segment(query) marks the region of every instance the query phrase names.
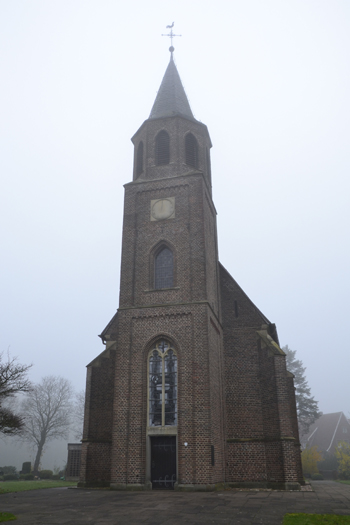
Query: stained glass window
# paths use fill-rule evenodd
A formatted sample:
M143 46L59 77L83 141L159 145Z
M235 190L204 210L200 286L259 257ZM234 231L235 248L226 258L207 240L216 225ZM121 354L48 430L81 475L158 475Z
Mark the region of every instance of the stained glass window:
M168 342L164 340L160 340L151 351L149 358L149 426L172 426L177 425L177 357L174 350Z
M155 257L155 289L168 288L173 287L173 255L172 251L168 248L164 247Z

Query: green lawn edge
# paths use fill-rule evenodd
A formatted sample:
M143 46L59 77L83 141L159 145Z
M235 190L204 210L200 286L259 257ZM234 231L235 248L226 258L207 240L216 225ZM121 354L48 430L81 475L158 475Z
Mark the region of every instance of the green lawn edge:
M2 494L32 490L51 488L66 487L75 486L78 484L75 482L62 481L58 480L57 481L51 480L36 480L34 481L16 481L0 482L0 494Z
M17 517L11 513L5 512L0 512L0 522L4 522L13 521L17 519Z
M333 515L325 514L321 515L317 514L294 513L292 514L286 514L283 520L282 525L338 525L346 525L350 524L350 516L342 515Z
M350 485L350 480L335 480L339 483Z

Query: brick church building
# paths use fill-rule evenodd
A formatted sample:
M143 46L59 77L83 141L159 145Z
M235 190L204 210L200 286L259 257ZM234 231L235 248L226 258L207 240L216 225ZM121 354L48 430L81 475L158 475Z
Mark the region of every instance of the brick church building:
M86 404L81 461L80 486L109 486L115 489L139 489L212 490L218 485L299 489L302 478L293 378L286 369L285 356L279 345L276 327L262 314L218 260L218 244L215 207L212 198L212 180L210 162L211 140L206 126L194 118L173 59L173 47L171 57L149 117L133 136L134 160L132 181L125 184L125 195L119 309L100 335L106 349L87 366Z

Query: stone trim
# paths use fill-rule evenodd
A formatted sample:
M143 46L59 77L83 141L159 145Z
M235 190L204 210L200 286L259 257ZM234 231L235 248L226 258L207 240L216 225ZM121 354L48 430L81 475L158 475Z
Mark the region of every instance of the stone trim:
M107 443L111 444L112 442L112 440L106 440L94 439L86 438L81 440L82 443Z
M209 301L195 301L191 302L176 303L158 304L146 305L140 306L124 307L120 307L117 311L135 310L142 309L162 308L171 307L184 306L203 305L207 305L210 309L221 329L223 329L222 325L220 321L217 317L217 315L214 311ZM156 292L160 290L155 290ZM157 317L159 316L157 313ZM149 291L155 291L151 290Z
M210 196L212 211L214 210L215 215L217 215L217 212L211 196L211 189L208 184L208 182L203 171L201 170L192 170L192 171L178 175L165 177L158 179L159 178L153 179L148 178L146 179L137 179L129 182L123 185L124 189L128 186L143 184L147 184L151 182L167 181L173 179L179 179L179 178L195 176L200 175L202 176L206 187L209 192L209 197L207 196L208 200ZM184 187L189 185L185 183L184 184L164 187L158 188L162 190L165 189L177 189L180 187ZM149 190L139 190L138 193L142 192L143 193L148 191L153 193L154 189Z
M229 438L227 439L227 443L242 443L261 442L270 442L295 441L297 440L293 437L273 437L269 438Z
M258 336L260 337L264 344L268 349L271 355L276 355L285 356L286 354L272 338L269 334L268 334L266 329L262 329L258 331L257 332Z
M168 288L157 288L159 289L154 288L146 290L144 290L144 293L159 292L173 290L180 290L180 287L170 287Z

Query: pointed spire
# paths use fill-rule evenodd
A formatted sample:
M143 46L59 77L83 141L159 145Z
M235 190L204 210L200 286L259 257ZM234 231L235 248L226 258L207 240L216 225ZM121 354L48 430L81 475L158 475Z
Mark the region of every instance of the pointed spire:
M192 112L178 72L173 59L173 49L172 47L170 61L165 73L150 114L149 118L153 119L179 115L195 120Z

